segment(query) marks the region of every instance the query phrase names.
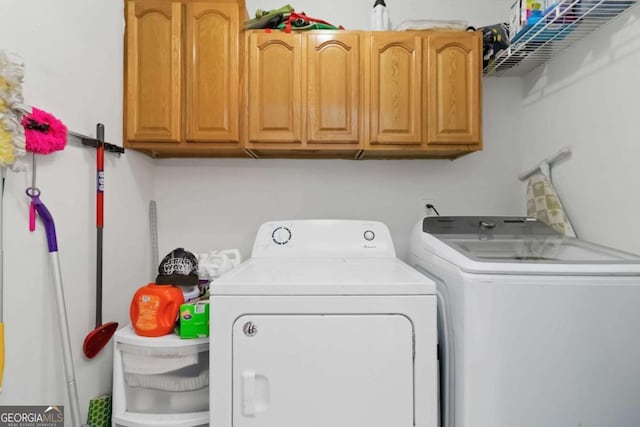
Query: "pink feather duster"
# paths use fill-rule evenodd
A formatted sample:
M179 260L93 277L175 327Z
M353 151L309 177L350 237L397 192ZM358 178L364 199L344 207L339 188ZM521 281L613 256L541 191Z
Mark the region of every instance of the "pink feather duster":
M21 123L25 129L26 147L26 151L38 154L49 154L53 152L62 150L65 148L67 140L67 129L65 125L53 115L37 108L33 108L32 113L24 116Z

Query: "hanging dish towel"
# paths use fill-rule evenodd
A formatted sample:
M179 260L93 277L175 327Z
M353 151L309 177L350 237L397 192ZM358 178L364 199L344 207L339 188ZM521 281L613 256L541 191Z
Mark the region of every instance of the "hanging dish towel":
M558 195L549 178L542 173L538 173L529 178L527 189L527 216L534 217L546 223L562 234L571 237L576 237L576 234L558 196Z

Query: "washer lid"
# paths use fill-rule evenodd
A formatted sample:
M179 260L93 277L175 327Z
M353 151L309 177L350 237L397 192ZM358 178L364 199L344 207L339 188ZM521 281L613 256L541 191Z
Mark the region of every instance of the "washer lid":
M640 274L640 257L585 241L561 235L550 227L534 218L512 217L427 217L422 222L423 239L429 250L470 272L519 273L600 274ZM438 244L435 240L445 244Z
M435 294L435 283L410 267L398 259L359 259L337 258L311 259L302 258L276 259L260 259L252 258L212 283L211 295L431 295Z

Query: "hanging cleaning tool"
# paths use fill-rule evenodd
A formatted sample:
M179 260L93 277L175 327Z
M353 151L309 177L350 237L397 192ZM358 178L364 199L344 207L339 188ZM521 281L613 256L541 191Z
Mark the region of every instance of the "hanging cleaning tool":
M96 284L96 318L95 329L88 334L85 339L83 345L83 352L87 358L93 358L104 348L116 331L118 326L118 322L112 322L102 323L102 295L103 273L103 239L104 215L104 124L98 124L96 133L98 142L96 161L96 219L97 241Z
M373 8L371 12L371 30L376 31L387 31L391 30L391 24L388 13L386 4L384 0L376 0L374 4Z
M23 116L21 123L24 129L26 151L32 153L32 187L35 187L37 154L46 155L62 150L66 147L67 139L67 128L61 121L51 114L43 110L33 107L31 112ZM36 217L35 206L31 202L29 210L29 229L31 232L35 231Z
M38 216L44 225L50 259L53 273L54 289L57 310L58 326L62 340L61 344L66 381L66 385L70 407L72 426L81 426L79 403L68 322L62 277L58 253L57 239L55 225L52 215L40 198L41 192L36 186L35 179L36 154L48 154L64 149L67 141L67 127L53 115L37 108L33 108L31 113L23 117L21 122L25 133L27 151L33 153L32 185L25 191L31 200L31 205L34 215Z
M16 165L17 158L25 155L25 139L24 130L21 124L22 116L26 113L22 93L22 85L24 74L24 67L19 58L11 58L4 52L0 50L0 173L1 177L0 182L0 391L2 390L5 356L3 311L4 259L3 254L4 250L3 237L3 205L6 171L7 167L15 170L19 169Z
M25 154L25 133L21 123L23 115L27 113L28 109L24 104L22 93L22 84L24 73L24 66L18 57L12 57L0 49L0 167L15 169L17 159Z
M60 263L59 261L57 240L54 220L50 212L40 199L40 190L34 187L30 187L26 191L38 215L45 227L48 249L50 256L51 263L55 288L55 295L58 314L58 327L60 331L62 341L63 359L65 371L67 390L70 405L72 426L81 426L78 394L77 390L68 323Z

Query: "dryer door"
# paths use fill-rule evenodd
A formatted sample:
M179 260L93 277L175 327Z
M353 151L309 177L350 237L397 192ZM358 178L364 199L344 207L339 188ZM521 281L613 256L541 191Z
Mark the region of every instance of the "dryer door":
M403 315L245 315L235 322L233 332L233 427L412 427L414 423L413 324Z

